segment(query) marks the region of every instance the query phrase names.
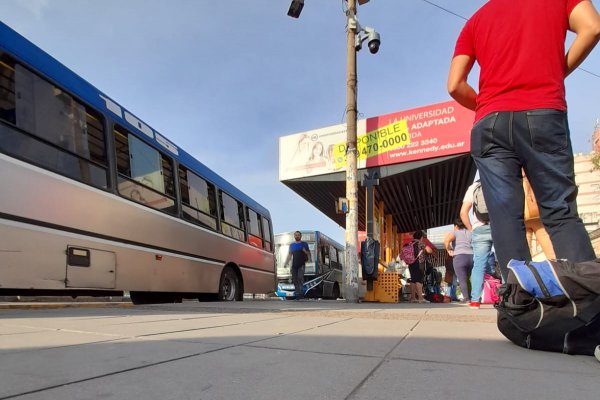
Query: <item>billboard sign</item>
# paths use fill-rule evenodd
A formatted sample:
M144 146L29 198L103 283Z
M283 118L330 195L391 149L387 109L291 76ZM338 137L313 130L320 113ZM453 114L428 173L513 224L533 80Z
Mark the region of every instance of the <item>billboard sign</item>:
M446 102L375 117L366 120L366 130L374 130L398 121L406 121L410 137L408 144L385 151L367 159L366 167L380 166L432 158L464 153L468 153L470 149L470 133L474 118L474 112L463 107L454 101Z
M357 121L357 134L358 168L382 166L470 152L470 132L475 113L464 108L454 101L441 103L393 113ZM346 123L282 137L279 143L279 177L281 181L291 179L345 171L346 163Z

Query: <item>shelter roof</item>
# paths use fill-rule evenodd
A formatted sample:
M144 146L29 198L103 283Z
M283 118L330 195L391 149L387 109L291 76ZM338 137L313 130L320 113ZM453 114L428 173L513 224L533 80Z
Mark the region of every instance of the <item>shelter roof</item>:
M359 171L358 222L359 230L366 230L366 194L362 184L365 174L379 173L379 185L375 187L375 203L384 202L384 213L392 215L393 222L400 232L408 232L451 224L458 215L465 192L475 177L476 168L469 154L459 155L423 160L383 167L377 167ZM346 226L345 215L336 213L335 202L337 198L346 196L346 188L345 171L337 173L286 180L282 182L300 196L342 227Z

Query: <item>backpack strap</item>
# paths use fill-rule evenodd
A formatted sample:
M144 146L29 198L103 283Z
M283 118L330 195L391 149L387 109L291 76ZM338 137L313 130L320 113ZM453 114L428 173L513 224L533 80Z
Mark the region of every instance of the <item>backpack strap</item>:
M419 261L419 259L422 255L424 251L424 249L418 249L422 246L420 246L420 241L415 239L413 239L412 243L414 254L415 252L415 260ZM415 245L417 246L415 250Z

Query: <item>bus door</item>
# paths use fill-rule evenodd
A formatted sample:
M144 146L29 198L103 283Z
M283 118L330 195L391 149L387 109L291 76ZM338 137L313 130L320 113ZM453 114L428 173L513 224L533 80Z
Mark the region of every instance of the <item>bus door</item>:
M330 248L327 243L322 243L324 244L320 244L320 250L321 256L320 263L321 267L320 274L325 276L323 283L323 297L330 297L332 292L334 283L329 276L331 270L330 263L331 263Z
M336 282L341 283L343 279L342 275L343 273L343 269L341 260L343 260L344 252L337 248L332 245L330 249L331 257L331 262L330 266L332 271L330 279L332 282Z
M116 281L116 255L114 252L71 246L67 246L66 287L114 289Z

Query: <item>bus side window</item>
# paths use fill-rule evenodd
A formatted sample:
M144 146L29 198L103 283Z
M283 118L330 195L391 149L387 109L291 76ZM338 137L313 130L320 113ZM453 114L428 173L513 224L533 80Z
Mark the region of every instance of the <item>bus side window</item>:
M330 269L329 261L328 258L329 258L325 251L329 250L327 245L320 244L319 247L319 255L320 253L319 262L320 260L319 265L322 273L328 272Z
M247 216L247 224L246 224L248 231L248 243L254 246L259 248L263 248L263 244L261 236L260 218L258 214L254 211L247 207L246 206Z
M221 216L221 229L222 233L233 238L241 241L245 241L244 226L244 216L243 207L241 203L219 189L220 198L219 200Z
M108 188L107 179L107 162L103 119L101 115L78 101L66 92L17 63L10 57L0 51L0 119L9 124L0 126L0 150L16 157L82 182L104 189Z
M176 214L174 182L173 164L171 159L122 128L116 125L114 130L116 150L118 177L118 190L121 195L137 202L172 214Z
M0 119L16 125L16 117L15 80L15 68L14 61L4 53L0 52Z
M179 167L179 175L180 189L182 200L183 218L194 223L197 223L215 230L217 229L217 211L214 185L193 173L181 164Z
M273 249L272 243L271 230L270 221L262 215L262 225L264 244L264 248L268 251L272 251Z
M331 261L330 265L332 269L340 269L340 266L338 262L338 256L336 247L330 246L330 253Z

